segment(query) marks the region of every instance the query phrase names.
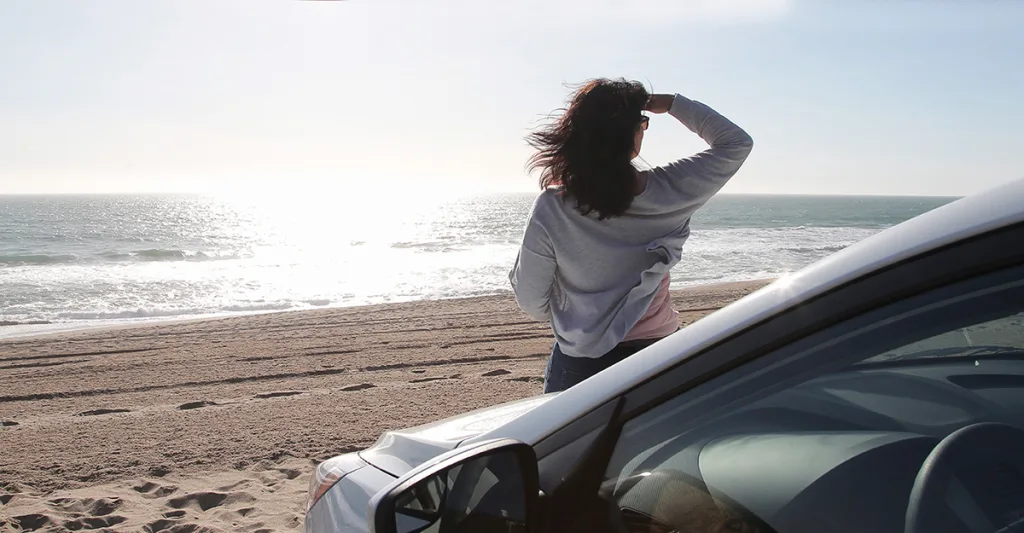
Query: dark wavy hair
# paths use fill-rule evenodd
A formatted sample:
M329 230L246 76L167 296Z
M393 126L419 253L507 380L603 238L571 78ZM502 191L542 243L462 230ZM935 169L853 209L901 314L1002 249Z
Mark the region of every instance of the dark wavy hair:
M561 115L528 136L527 143L538 151L528 160L528 171L541 170L540 185L542 189L560 186L575 200L577 210L585 216L595 211L599 220L621 215L629 208L635 195L637 170L632 163L635 135L642 122L642 112L650 95L642 83L620 79L614 80L601 78L588 81L578 86Z

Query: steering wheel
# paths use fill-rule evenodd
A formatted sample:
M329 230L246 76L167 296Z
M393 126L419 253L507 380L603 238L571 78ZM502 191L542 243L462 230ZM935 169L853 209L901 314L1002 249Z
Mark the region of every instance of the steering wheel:
M954 478L956 469L967 458L976 458L980 456L994 460L1000 457L1017 458L1024 449L1024 430L1004 424L986 422L966 426L950 434L935 447L925 460L917 475L911 492L905 519L905 533L933 533L948 529L942 518L941 508L947 507L947 491Z

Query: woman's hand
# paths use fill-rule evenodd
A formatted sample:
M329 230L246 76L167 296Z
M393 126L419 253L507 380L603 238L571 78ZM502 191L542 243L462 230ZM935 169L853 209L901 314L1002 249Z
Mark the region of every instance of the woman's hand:
M650 113L659 114L667 113L671 107L674 100L674 95L670 94L653 94L655 95L650 95L644 109Z

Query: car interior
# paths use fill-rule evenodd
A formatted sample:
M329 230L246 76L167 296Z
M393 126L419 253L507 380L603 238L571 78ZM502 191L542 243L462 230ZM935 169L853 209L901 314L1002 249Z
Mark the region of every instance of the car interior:
M634 456L602 486L602 496L616 503L622 530L633 532L747 532L810 533L854 531L896 532L929 531L971 532L1024 531L1024 421L1024 314L1017 314L937 335L857 362L762 397L695 427L687 423L685 412L663 418L645 430L644 441L653 445Z

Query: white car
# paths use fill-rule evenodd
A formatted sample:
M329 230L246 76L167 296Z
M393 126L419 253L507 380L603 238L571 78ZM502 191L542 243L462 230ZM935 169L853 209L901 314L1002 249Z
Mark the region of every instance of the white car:
M362 532L651 532L904 533L1024 531L1024 180L952 203L887 230L773 284L705 318L565 392L522 400L413 429L386 433L372 448L322 462L312 476L305 525L307 533Z

